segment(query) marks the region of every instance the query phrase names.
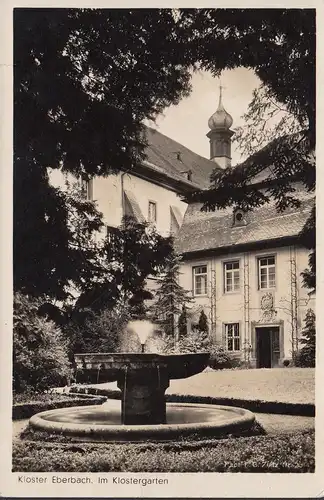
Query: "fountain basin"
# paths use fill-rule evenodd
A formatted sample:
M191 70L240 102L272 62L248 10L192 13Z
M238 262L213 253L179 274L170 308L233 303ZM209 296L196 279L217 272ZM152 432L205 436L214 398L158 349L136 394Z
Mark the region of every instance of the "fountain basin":
M153 425L127 425L121 424L121 417L120 402L111 400L99 406L73 407L47 411L34 415L30 420L30 426L35 429L53 433L62 433L76 438L80 440L94 441L98 440L111 442L126 441L144 441L148 440L166 441L194 435L196 437L218 437L240 432L251 428L255 420L254 414L247 410L239 408L216 405L176 403L167 403L166 408L166 423Z
M179 379L189 377L201 372L207 366L210 354L207 352L202 352L198 353L172 354L165 355L152 353L90 353L74 354L77 372L78 382L97 383L110 382L118 380L121 372L125 372L126 368L130 374L130 372L151 370L153 372L159 368L165 371L168 379Z
M186 378L201 372L207 365L209 358L209 352L164 355L152 353L88 353L75 355L78 382L99 383L117 380L117 384L122 393L122 423L128 425L149 425L164 424L166 420L165 390L168 388L170 379L179 378Z

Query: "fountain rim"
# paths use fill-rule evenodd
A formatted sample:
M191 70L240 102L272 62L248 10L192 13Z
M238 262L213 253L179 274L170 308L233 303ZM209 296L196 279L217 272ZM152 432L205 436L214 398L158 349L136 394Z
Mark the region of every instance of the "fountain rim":
M166 403L170 407L178 407L223 410L235 415L235 417L220 423L215 421L175 424L132 425L122 424L115 425L87 424L50 421L43 418L47 415L54 413L62 414L70 412L76 409L94 409L94 405L88 406L79 406L49 410L35 414L30 418L29 423L34 429L48 432L63 433L67 435L89 437L100 437L109 439L111 441L118 441L118 438L131 441L133 436L135 441L139 441L139 437L143 439L156 437L168 435L169 439L183 435L181 434L208 431L213 429L217 432L251 427L255 420L255 415L250 411L243 408L228 406L208 404L190 403Z
M190 352L182 353L173 353L167 354L155 353L143 352L145 353L140 352L134 353L136 352L119 352L113 353L115 352L91 353L78 353L74 354L75 358L77 356L114 356L121 357L126 355L133 357L149 357L153 358L158 357L181 357L203 355L210 355L210 351L199 351L194 353Z

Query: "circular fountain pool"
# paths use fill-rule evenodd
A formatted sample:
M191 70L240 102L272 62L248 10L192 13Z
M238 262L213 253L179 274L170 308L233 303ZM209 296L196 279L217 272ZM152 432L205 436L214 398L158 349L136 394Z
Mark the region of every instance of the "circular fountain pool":
M46 411L35 415L30 420L30 426L43 431L73 436L79 439L113 441L140 441L153 440L166 441L191 436L199 437L206 436L217 437L244 431L252 427L255 417L251 412L240 408L212 405L176 403L166 404L165 393L171 379L188 378L204 370L208 364L209 352L161 354L153 352L145 353L146 340L154 325L147 321L129 322L141 344L141 352L97 353L87 353L75 354L76 374L80 382L91 384L116 380L121 393L121 401L111 400L100 406L78 407Z
M33 416L30 420L30 424L33 428L49 432L61 433L86 440L121 441L170 440L193 435L200 437L217 437L240 432L250 428L254 424L255 417L250 411L239 408L214 405L175 403L167 403L166 408L166 423L153 425L126 425L121 422L121 402L116 400L110 400L99 406L75 407L46 411Z

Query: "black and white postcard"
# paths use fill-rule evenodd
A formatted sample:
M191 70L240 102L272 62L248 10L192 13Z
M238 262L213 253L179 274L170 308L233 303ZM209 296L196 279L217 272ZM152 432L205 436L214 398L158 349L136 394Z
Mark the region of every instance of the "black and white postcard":
M322 6L295 2L282 5L178 5L43 3L4 4L2 11L1 174L1 324L2 468L1 493L6 497L104 497L108 498L245 497L322 497L324 489L321 380L323 365L321 294L321 150L321 90L324 86L320 52Z

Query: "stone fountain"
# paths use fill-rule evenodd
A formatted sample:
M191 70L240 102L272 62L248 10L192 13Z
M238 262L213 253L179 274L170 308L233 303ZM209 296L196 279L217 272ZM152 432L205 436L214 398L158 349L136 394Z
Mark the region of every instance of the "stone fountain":
M121 423L128 425L141 425L162 424L166 423L166 412L165 391L169 387L170 379L186 378L201 372L207 365L209 353L163 355L155 354L115 353L117 354L79 354L74 356L79 374L78 380L90 382L104 382L116 380L118 387L121 391Z
M194 434L199 435L212 435L225 434L240 429L244 430L252 426L255 417L251 412L239 408L211 405L176 403L166 404L165 391L169 386L170 380L187 378L199 373L208 365L209 352L179 354L145 353L145 344L152 327L151 323L142 320L131 325L138 335L141 345L141 353L84 353L75 355L78 382L93 384L116 381L121 393L121 409L117 407L116 402L111 400L99 406L67 408L43 412L33 416L30 420L30 425L35 428L52 432L60 432L89 439L101 439L110 441L155 439L160 440L171 439Z

